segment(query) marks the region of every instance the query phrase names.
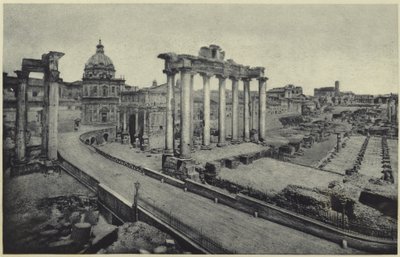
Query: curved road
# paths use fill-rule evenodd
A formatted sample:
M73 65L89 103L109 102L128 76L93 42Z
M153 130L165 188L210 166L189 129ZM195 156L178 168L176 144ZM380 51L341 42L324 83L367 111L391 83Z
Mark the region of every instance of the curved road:
M205 198L161 182L133 171L126 167L113 162L94 152L79 141L79 135L84 132L59 133L59 152L66 159L98 180L131 201L133 201L134 182L138 181L141 183L140 196L155 206L171 213L183 223L204 233L211 239L216 241L227 249L240 253L267 254L340 254L359 253L353 249L343 249L337 244L266 220L254 217L224 205L215 203Z

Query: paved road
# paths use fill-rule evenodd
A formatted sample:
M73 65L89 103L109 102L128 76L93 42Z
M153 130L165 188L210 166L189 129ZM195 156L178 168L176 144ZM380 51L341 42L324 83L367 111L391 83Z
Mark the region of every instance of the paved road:
M202 231L212 239L218 242L226 248L241 253L274 254L342 254L358 252L353 249L343 249L338 245L331 242L263 219L255 218L249 215L220 204L216 204L207 199L192 193L184 192L180 189L134 172L124 166L114 163L89 149L79 141L79 132L59 134L59 150L62 156L106 185L131 201L133 201L133 183L138 180L141 184L141 196L152 203L156 207L169 211L182 222L189 226Z

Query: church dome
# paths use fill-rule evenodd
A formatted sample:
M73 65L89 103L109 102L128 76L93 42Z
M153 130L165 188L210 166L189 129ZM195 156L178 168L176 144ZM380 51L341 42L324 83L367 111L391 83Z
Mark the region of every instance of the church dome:
M115 69L112 61L109 57L104 54L104 47L101 43L101 40L99 40L99 43L96 48L96 53L89 58L85 65L84 73L84 77L87 78L113 78L115 74Z

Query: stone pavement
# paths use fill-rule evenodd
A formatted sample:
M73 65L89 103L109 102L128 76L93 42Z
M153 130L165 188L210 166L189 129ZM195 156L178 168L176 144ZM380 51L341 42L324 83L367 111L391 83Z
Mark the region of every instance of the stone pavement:
M142 175L107 159L90 150L79 141L79 135L83 132L72 132L59 135L59 153L67 160L97 179L129 200L133 202L133 183L137 181L141 182L140 197L144 198L154 206L169 212L183 223L202 232L226 248L238 253L273 254L345 254L359 252L353 249L343 249L338 245L329 241L262 219L257 218L223 205L214 203L208 199L189 192L184 192L180 189Z

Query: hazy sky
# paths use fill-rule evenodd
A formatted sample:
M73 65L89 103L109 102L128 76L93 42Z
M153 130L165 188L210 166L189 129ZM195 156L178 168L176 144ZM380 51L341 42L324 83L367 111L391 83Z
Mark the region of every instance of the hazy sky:
M238 63L253 66L264 66L268 77L267 88L283 86L289 83L302 86L306 94L312 94L314 87L333 86L335 80L340 80L341 90L375 94L393 92L398 92L398 26L396 5L200 5L163 5L159 4L145 5L105 5L42 5L14 5L6 4L4 8L4 26L3 71L10 73L20 68L22 58L40 58L41 54L51 50L64 52L65 56L60 61L61 77L66 81L81 80L85 63L95 52L95 47L101 37L107 55L112 59L117 72L117 77L124 75L128 84L142 87L150 85L154 78L160 83L167 81L162 71L164 62L156 57L159 53L168 52L197 55L200 47L212 44L220 45L226 53L226 59L232 58ZM201 78L196 78L197 89L201 84ZM251 86L256 90L256 81Z

